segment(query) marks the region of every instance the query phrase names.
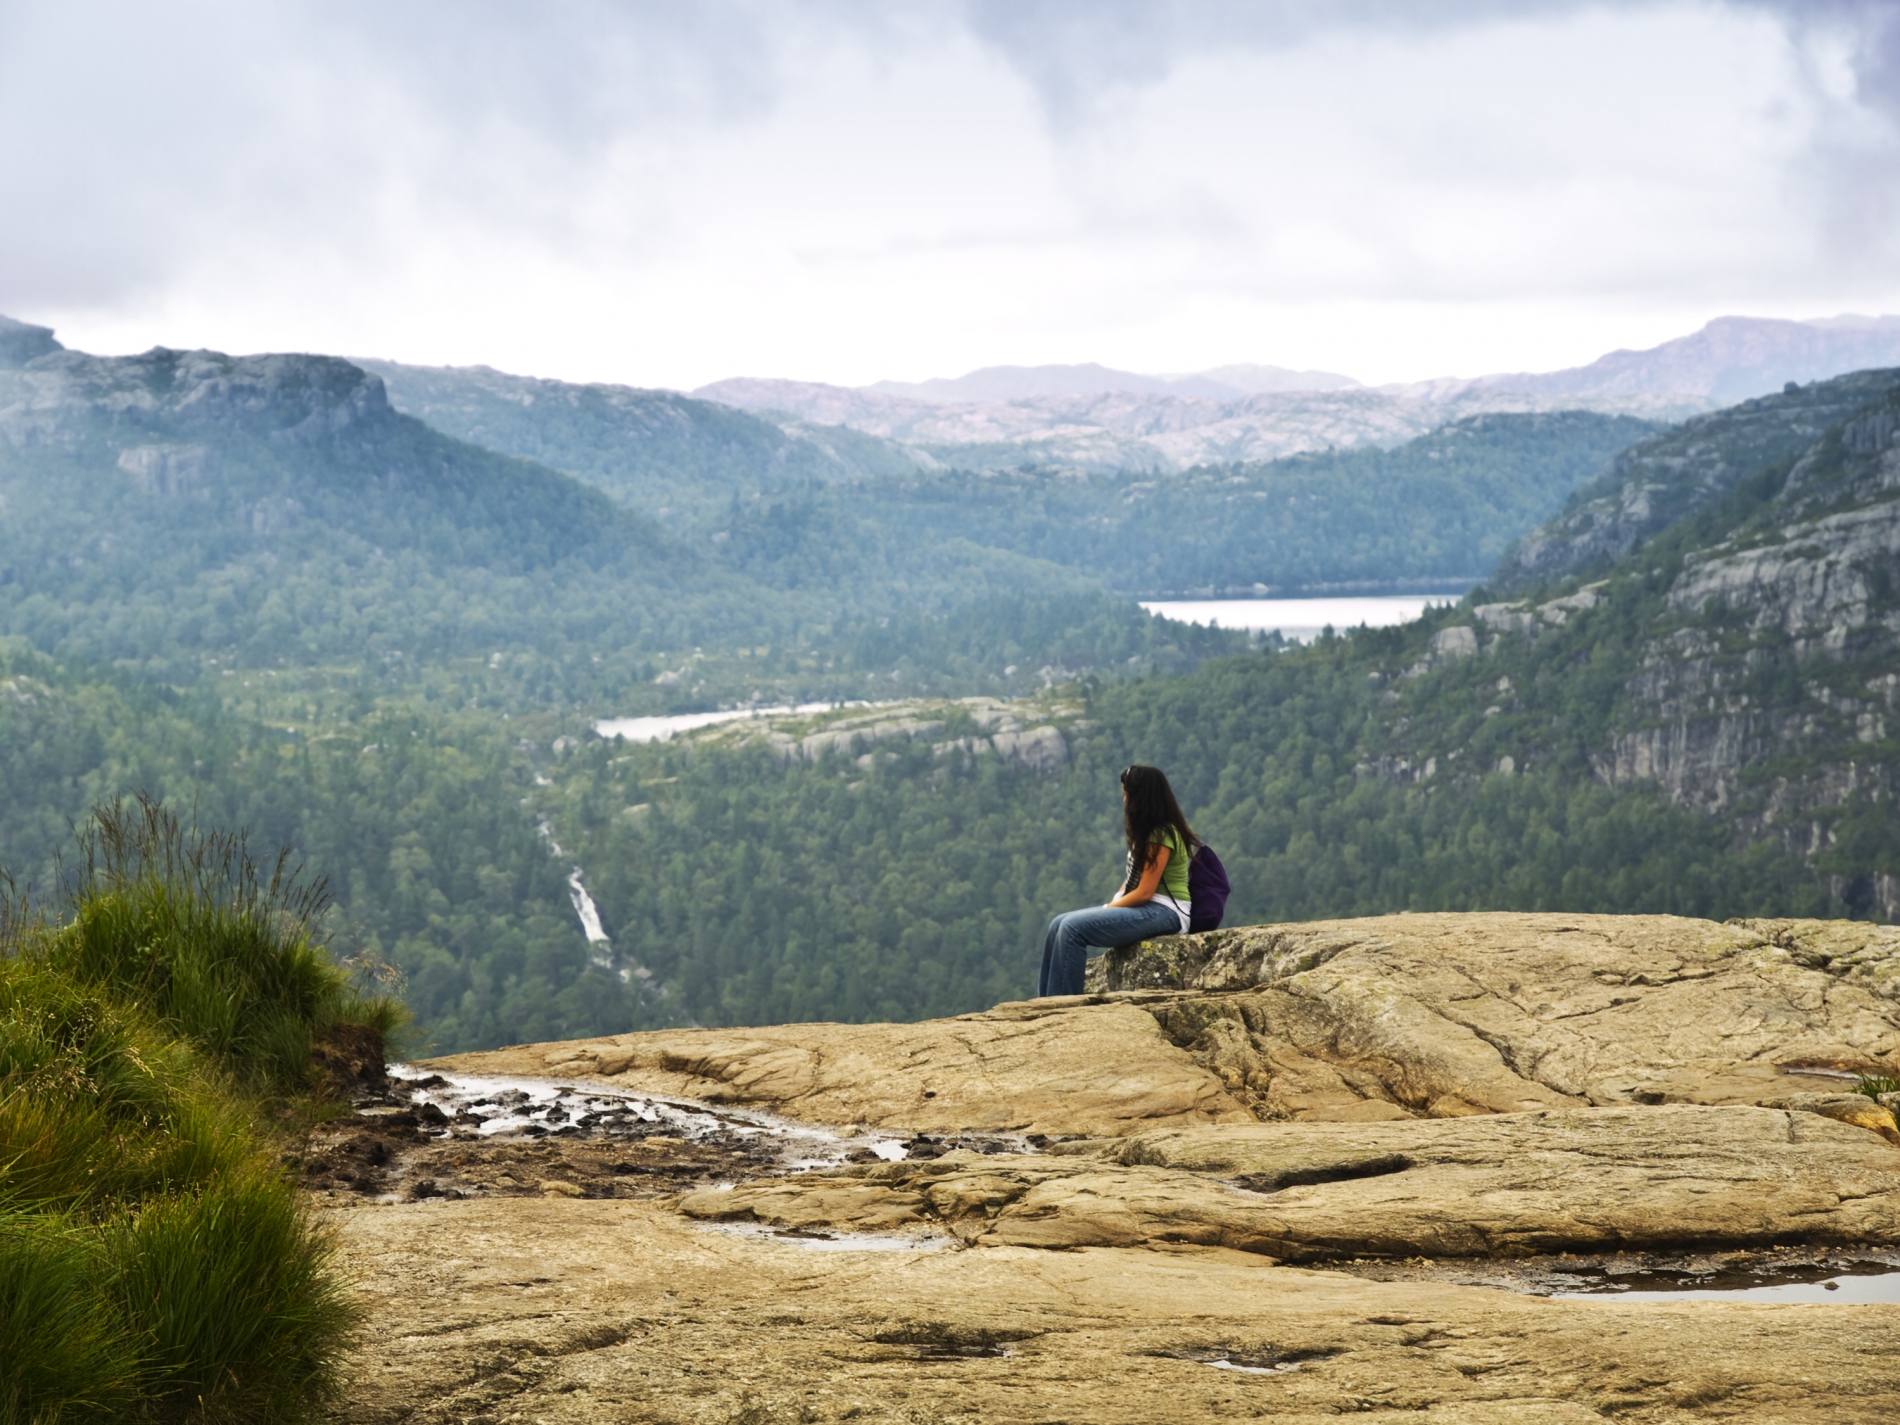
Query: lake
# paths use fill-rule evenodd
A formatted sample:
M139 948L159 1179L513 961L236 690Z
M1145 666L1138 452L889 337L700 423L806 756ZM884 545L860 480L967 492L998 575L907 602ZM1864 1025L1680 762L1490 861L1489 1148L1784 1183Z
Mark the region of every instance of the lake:
M1456 603L1456 596L1444 593L1273 599L1142 601L1142 607L1159 616L1195 624L1217 623L1223 628L1278 632L1285 638L1310 642L1329 624L1339 632L1360 626L1381 627L1417 620L1427 606Z
M637 743L668 740L677 733L734 721L772 716L830 711L840 707L867 707L873 704L861 702L838 703L814 702L795 706L778 706L670 715L606 719L595 722L595 729L602 738L618 738Z

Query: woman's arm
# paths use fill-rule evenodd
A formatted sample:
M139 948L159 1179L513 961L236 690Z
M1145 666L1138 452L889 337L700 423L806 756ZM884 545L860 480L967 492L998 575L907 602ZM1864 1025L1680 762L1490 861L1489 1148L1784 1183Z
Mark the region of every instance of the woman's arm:
M1110 908L1139 906L1152 899L1160 883L1171 854L1171 848L1164 844L1155 844L1153 855L1134 889L1118 895L1105 904Z

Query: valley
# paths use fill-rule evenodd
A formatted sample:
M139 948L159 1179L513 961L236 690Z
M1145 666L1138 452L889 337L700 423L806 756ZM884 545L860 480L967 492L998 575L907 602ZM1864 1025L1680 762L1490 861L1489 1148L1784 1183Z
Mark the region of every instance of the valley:
M7 540L9 799L0 856L24 884L52 885L67 821L127 790L146 789L295 851L336 889L342 942L401 982L429 1043L446 1050L667 1025L916 1018L971 1010L1022 993L1049 909L1088 901L1114 872L1111 773L1134 759L1163 764L1236 875L1235 914L1251 919L1512 907L1695 914L1894 914L1882 540L1891 372L1817 381L1667 427L1589 412L1471 415L1406 443L1199 469L1165 482L1076 469L942 468L886 446L808 436L701 399L447 369L364 367L325 358L85 357L16 325L20 359L0 376ZM1266 573L1286 588L1483 587L1408 624L1286 640L1156 619L1128 593L1262 591ZM633 745L600 736L602 720L727 713L797 707ZM1132 552L1103 568L1069 530ZM579 866L595 920L582 924L568 879Z

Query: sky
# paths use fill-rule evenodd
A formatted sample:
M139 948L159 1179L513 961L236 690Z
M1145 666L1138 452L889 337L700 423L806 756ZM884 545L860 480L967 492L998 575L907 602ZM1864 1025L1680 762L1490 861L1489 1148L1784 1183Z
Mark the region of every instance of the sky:
M1374 382L1576 366L1614 348L1651 346L1724 314L1795 317L1900 311L1900 0L1699 0L1693 3L1564 3L1560 0L950 0L914 4L805 0L225 3L0 0L0 312L56 327L68 345L103 353L201 345L229 351L308 350L685 389L728 376L772 376L850 384L954 375L982 365L1093 361L1142 372L1189 372L1242 361L1331 370Z

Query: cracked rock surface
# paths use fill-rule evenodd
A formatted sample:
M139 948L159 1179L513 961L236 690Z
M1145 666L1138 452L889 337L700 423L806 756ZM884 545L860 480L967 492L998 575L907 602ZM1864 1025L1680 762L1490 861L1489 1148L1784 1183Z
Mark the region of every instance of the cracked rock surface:
M815 1165L648 1136L639 1150L678 1168L596 1194L572 1171L574 1193L479 1187L599 1147L571 1123L530 1144L433 1129L440 1141L391 1142L388 1177L458 1170L465 1199L325 1194L343 1258L371 1310L345 1418L370 1422L787 1422L1377 1420L1518 1425L1577 1420L1859 1422L1900 1418L1900 1364L1884 1345L1900 1323L1900 1305L1543 1298L1518 1292L1653 1273L1779 1280L1780 1270L1886 1270L1900 1258L1900 1124L1842 1076L1900 1068L1900 932L1849 924L1476 913L1264 927L1146 943L1097 968L1098 992L922 1024L683 1030L453 1056L416 1070L584 1086L577 1094L667 1095L671 1113L771 1114L852 1146Z
M653 1203L524 1199L361 1208L342 1236L376 1318L348 1418L380 1425L518 1421L766 1425L770 1422L1200 1422L1250 1418L1489 1425L1554 1425L1584 1421L1869 1422L1900 1417L1900 1363L1884 1348L1898 1309L1549 1300L1482 1288L1378 1282L1284 1266L1224 1248L1038 1250L1020 1247L912 1252L813 1251L808 1243L710 1232Z
M1105 990L1200 990L1202 996L1155 1007L1175 1042L1187 1044L1264 1118L1355 1119L1513 1111L1570 1104L1760 1103L1826 1084L1799 1071L1894 1073L1900 1054L1900 929L1845 922L1741 921L1722 924L1674 917L1511 914L1426 914L1243 929L1158 940L1107 956L1094 973Z
M1806 1112L1680 1106L1565 1110L1365 1125L1297 1124L1161 1131L1090 1146L1093 1151L1042 1157L948 1154L932 1161L856 1167L690 1194L680 1204L687 1216L801 1229L877 1230L941 1228L969 1242L1057 1248L1185 1243L1225 1246L1292 1262L1359 1256L1398 1258L1754 1246L1790 1241L1900 1247L1900 1151L1865 1129Z

